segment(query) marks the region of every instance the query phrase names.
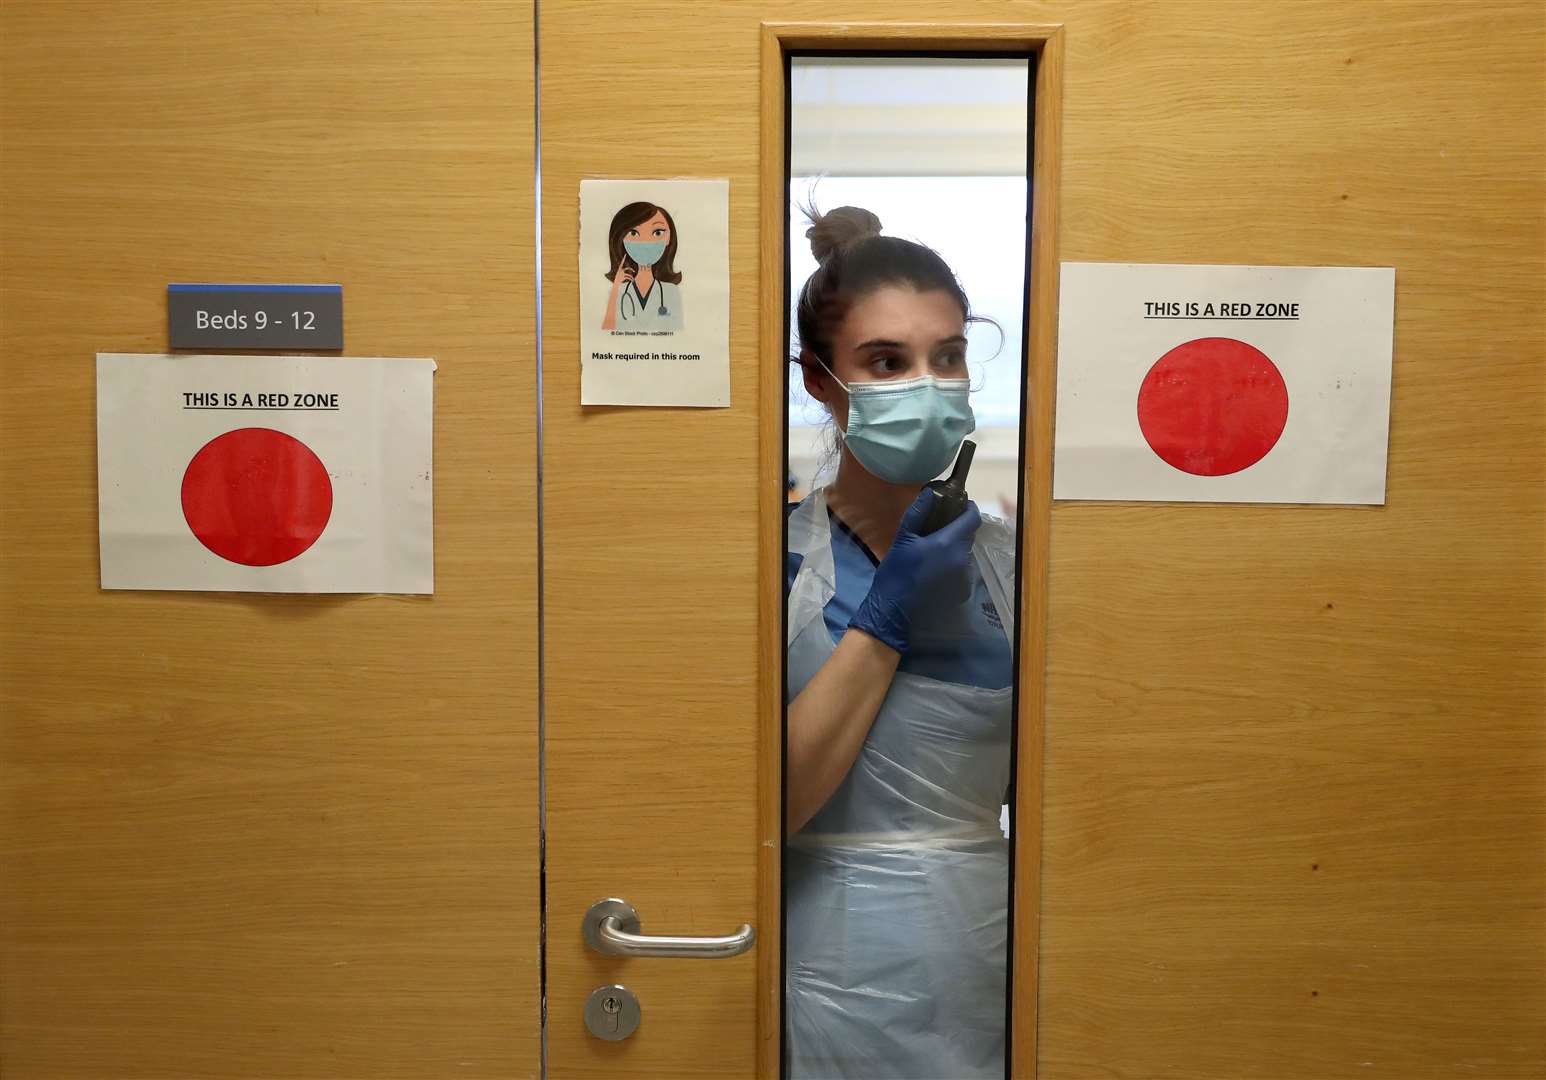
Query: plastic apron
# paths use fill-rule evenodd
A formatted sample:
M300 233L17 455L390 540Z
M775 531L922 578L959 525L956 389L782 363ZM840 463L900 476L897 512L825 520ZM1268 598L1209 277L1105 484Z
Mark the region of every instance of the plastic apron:
M786 1022L789 1080L863 1077L890 1080L1002 1080L1005 1064L1008 855L999 820L1010 769L1012 686L992 691L898 671L850 772L820 811L790 840L786 857ZM794 698L835 649L822 612L836 588L825 490L814 492L788 518L789 551L803 558L788 598L788 701ZM1013 533L1003 522L985 517L974 543L974 557L1007 635L1013 642Z

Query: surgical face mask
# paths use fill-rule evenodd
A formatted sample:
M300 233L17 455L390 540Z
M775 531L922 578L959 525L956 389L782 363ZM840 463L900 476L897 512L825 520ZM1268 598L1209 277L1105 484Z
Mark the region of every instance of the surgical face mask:
M629 239L624 239L625 252L641 267L651 266L661 258L667 245L665 241L644 241Z
M910 379L844 384L833 376L849 393L848 423L842 439L863 467L881 479L898 484L921 484L938 476L950 465L965 437L975 430L975 419L969 403L969 379L939 379L929 374Z

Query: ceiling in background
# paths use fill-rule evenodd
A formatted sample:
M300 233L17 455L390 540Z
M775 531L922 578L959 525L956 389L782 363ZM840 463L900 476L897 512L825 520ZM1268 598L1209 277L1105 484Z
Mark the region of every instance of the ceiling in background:
M1029 113L1028 60L987 58L940 59L797 57L791 59L791 175L872 176L1026 175Z

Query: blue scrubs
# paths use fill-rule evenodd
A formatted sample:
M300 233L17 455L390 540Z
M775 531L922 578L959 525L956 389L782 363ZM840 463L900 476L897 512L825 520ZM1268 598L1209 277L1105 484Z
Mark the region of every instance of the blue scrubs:
M900 671L962 685L999 689L1011 685L1013 674L1013 653L1000 619L975 561L971 563L972 591L969 603L920 613L912 627L911 646L898 665ZM824 607L825 624L835 644L843 637L849 622L870 589L879 560L839 517L829 510L836 593ZM786 558L786 595L801 565L801 557L793 553Z

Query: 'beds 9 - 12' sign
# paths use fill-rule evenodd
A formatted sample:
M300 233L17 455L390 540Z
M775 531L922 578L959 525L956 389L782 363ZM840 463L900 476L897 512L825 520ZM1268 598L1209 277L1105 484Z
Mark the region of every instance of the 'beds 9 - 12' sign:
M338 350L343 348L342 285L332 284L199 284L168 284L167 289L169 347L176 349L277 349Z

